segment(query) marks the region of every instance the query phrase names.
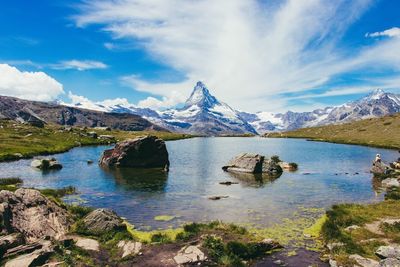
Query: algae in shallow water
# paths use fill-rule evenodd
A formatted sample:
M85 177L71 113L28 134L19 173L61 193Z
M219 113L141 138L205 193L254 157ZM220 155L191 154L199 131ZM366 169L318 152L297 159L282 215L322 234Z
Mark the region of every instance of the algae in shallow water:
M154 220L159 221L170 221L176 218L174 217L176 216L164 215L158 215L160 216L156 216L155 215Z

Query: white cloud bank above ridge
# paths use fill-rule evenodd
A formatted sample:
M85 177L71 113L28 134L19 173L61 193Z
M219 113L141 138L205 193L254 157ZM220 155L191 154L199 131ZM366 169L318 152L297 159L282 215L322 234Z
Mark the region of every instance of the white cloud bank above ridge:
M21 71L14 67L7 64L0 64L0 95L4 95L16 97L25 99L43 101L48 101L53 100L59 95L64 93L62 84L57 81L43 72L33 72Z
M216 96L235 107L245 110L271 110L278 101L281 108L285 105L284 99L278 99L281 93L304 92L325 86L334 77L342 74L372 68L386 68L400 70L400 38L391 38L377 42L356 50L347 49L339 50L341 38L347 30L372 4L371 0L339 1L310 0L302 1L293 0L264 2L255 0L235 0L225 1L203 0L194 1L180 0L93 0L84 1L75 20L77 25L82 27L92 24L99 24L116 39L123 38L138 43L155 59L186 75L187 79L182 82L173 84L153 83L135 80L135 89L170 98L172 88L182 96L187 96L197 80L202 80L211 88Z

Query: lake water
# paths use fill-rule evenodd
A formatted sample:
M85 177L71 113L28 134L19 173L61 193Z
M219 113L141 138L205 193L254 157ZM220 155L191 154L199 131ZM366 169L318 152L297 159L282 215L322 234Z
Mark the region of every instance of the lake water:
M153 229L177 226L185 222L219 220L229 222L270 226L281 221L285 218L291 218L295 212L307 208L326 208L335 203L352 202L371 202L380 200L384 197L373 190L372 176L368 171L376 153L382 154L384 160L391 160L398 157L397 151L349 145L314 142L298 139L278 139L226 137L222 138L197 138L167 142L171 165L169 174L156 171L146 171L131 169L123 169L116 171L108 171L99 167L96 163L106 146L75 148L68 152L54 156L65 166L62 170L43 173L30 167L31 160L23 160L7 163L0 163L0 177L21 177L26 187L49 188L57 188L71 185L76 187L80 194L65 199L70 202L79 202L90 206L111 208L138 228L145 229ZM295 172L284 172L282 176L274 180L250 175L234 175L222 171L221 167L233 157L242 152L258 153L268 156L278 154L283 161L299 163L299 170ZM174 220L167 222L153 220L158 215L176 216ZM209 200L208 196L225 195L230 197L216 201ZM220 185L220 181L232 181L240 183L229 186ZM86 160L94 160L94 164L88 165Z

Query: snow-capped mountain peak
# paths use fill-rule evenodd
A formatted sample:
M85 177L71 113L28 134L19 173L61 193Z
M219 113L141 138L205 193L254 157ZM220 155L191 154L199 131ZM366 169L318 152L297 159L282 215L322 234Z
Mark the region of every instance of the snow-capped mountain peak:
M213 96L210 93L206 86L200 81L199 81L194 88L190 96L185 103L184 108L185 109L191 106L195 105L201 108L210 108L216 104L219 104L219 101Z
M383 90L381 89L376 89L374 90L363 98L362 97L361 101L368 101L377 100L381 98L386 95L388 94Z

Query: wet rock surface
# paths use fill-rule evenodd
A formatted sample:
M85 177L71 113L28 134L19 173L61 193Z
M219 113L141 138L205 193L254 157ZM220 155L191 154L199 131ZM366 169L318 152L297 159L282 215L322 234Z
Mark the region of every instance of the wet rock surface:
M246 173L250 173L255 174L264 173L270 175L277 175L281 174L283 170L276 160L268 159L263 156L258 154L242 153L234 158L228 162L229 163L221 168L225 171L231 172Z
M100 160L100 165L110 167L119 167L142 168L163 168L168 171L169 165L168 152L164 141L154 136L147 136L143 137L139 137L135 139L125 141L117 143L113 149L105 150Z

